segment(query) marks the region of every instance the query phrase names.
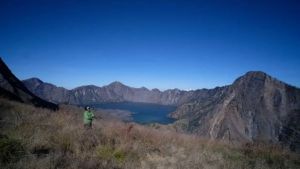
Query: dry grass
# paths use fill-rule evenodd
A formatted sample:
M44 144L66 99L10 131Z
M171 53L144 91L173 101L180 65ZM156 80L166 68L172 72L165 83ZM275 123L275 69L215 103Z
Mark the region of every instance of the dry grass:
M58 112L52 112L48 110L35 108L24 104L12 102L4 100L0 100L0 125L1 129L0 146L1 168L77 168L89 169L90 168L116 169L120 168L125 169L195 169L229 169L234 168L253 169L260 168L264 169L273 168L300 168L299 156L283 150L276 146L256 145L249 144L242 147L236 147L228 145L224 143L202 139L195 136L177 133L167 127L150 127L140 125L133 123L126 123L113 119L108 118L102 119L96 119L92 130L88 130L84 129L82 123L82 109L70 106L63 105Z

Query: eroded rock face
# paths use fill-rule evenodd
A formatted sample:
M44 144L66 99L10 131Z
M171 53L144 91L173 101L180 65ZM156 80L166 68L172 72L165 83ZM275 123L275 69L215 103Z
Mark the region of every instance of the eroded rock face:
M299 150L299 141L297 145L296 141L299 137L299 123L300 94L300 90L275 79L262 72L249 72L236 80L232 85L219 89L215 89L213 94L206 98L200 99L190 103L186 103L179 107L171 116L180 119L186 119L187 123L186 131L194 133L213 139L219 139L236 142L245 142L262 141L276 143L280 142Z

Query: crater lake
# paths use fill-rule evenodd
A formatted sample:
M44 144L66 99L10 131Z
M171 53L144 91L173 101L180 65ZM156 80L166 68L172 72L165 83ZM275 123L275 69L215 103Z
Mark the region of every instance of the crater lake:
M163 124L167 124L171 123L175 121L175 119L168 117L168 114L174 111L175 111L176 107L175 106L163 105L147 103L124 102L123 102L119 102L115 103L102 103L94 105L92 106L97 109L121 110L125 110L131 112L130 116L131 116L132 121L142 124L157 123Z

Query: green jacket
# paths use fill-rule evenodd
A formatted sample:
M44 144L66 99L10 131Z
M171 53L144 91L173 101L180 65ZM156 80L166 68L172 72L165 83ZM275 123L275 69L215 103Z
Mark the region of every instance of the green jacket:
M88 124L93 122L92 121L94 118L95 117L93 113L89 111L85 111L84 114L83 121L84 119L84 124Z

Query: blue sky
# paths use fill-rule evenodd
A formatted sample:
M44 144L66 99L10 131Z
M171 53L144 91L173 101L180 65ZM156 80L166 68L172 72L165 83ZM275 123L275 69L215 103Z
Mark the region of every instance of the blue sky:
M272 0L268 1L260 0L218 0L203 1L173 0L108 0L104 1L48 0L31 1L15 0L0 0L0 55L16 75L21 79L37 77L47 82L70 89L82 85L94 84L100 86L108 84L114 81L119 81L134 87L158 88L163 90L171 88L187 89L208 88L230 84L238 77L251 70L260 70L288 83L300 87L300 1L294 0Z

